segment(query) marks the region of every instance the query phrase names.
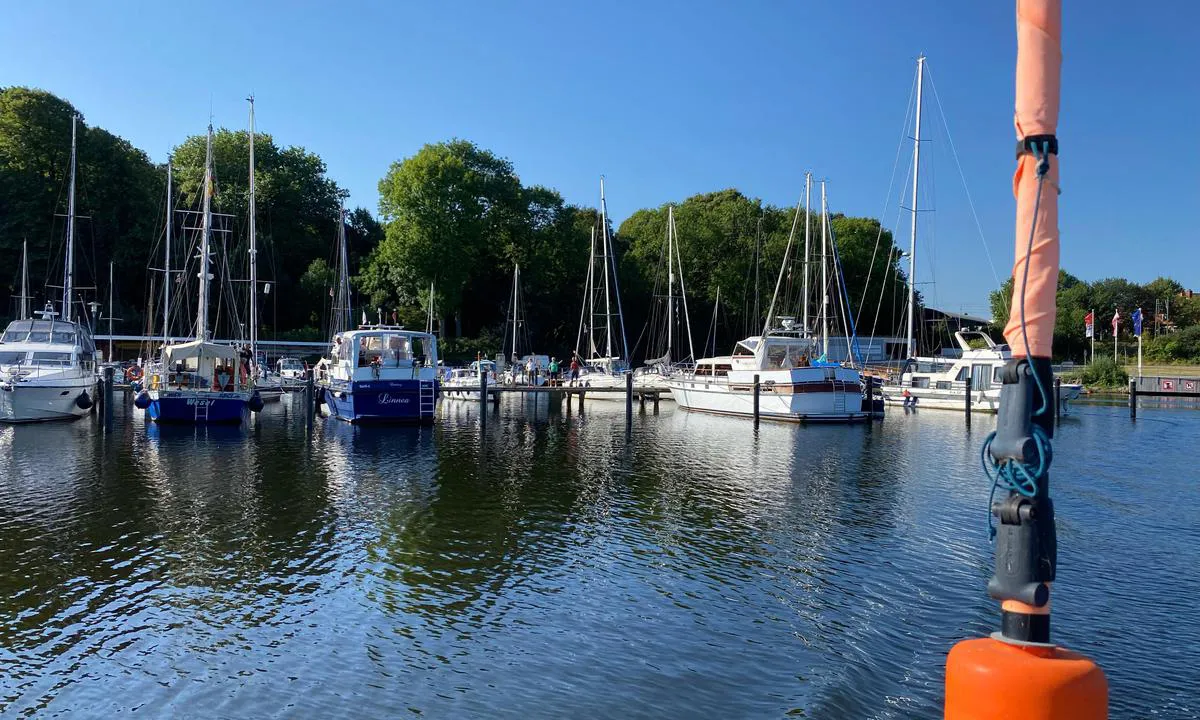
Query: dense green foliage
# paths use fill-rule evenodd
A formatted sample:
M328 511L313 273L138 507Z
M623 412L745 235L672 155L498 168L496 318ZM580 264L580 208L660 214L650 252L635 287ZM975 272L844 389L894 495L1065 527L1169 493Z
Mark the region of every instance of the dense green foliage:
M525 329L537 347L550 353L567 353L575 346L591 233L600 226L597 209L570 205L553 189L522 184L511 162L462 139L429 145L392 165L380 183L379 222L364 208L348 213L346 222L356 319L364 309L371 318L395 312L406 325L423 327L432 305L448 351L498 351L509 303L513 265L521 264ZM683 269L696 348L703 345L719 289L723 307L717 319L718 347L760 329L773 295L790 233L796 239L780 287L776 314L801 314L804 216L728 189L694 196L674 204ZM255 143L259 275L273 290L260 298L263 337L322 338L327 332L339 203L344 196L317 155L259 133ZM116 262L117 332L142 333L158 322L161 276L147 270L160 264L166 215L166 169L122 139L79 122L79 213L80 283L88 300L108 296L106 262ZM2 282L15 294L19 280L16 261L23 238L31 242L31 284L40 304L60 275L72 106L42 90L0 89L0 250L13 259ZM833 215L830 228L845 275L852 318L861 333L901 333L906 284L892 236L877 220ZM613 238L629 342L637 359L646 354L643 331L661 287L667 205L638 211L609 232ZM215 211L229 215L217 237L225 263L217 273L244 279L248 245L248 136L245 131L219 129L214 133ZM204 134L185 137L172 153L175 207L185 211L199 208L205 146ZM180 278L174 334L190 331L193 273ZM809 301L814 318L818 304L820 221L811 218L813 271ZM176 215L176 237L195 218ZM175 260L196 254L176 240Z
M1082 366L1078 372L1064 374L1064 380L1083 384L1090 388L1105 389L1123 389L1128 387L1129 375L1123 366L1114 361L1112 357L1105 355L1099 357L1094 361Z
M1143 310L1144 349L1148 358L1159 362L1200 362L1200 304L1200 298L1181 297L1182 285L1164 276L1142 286L1121 278L1110 278L1088 283L1060 270L1057 294L1057 315L1054 339L1056 357L1080 360L1090 351L1091 342L1085 335L1085 317L1089 311L1094 311L1097 343L1106 342L1105 355L1110 357L1112 348L1111 319L1116 308L1122 313L1118 342L1135 342L1131 315L1139 307ZM1013 282L1010 277L1001 289L990 294L994 330L999 333L1008 321ZM1156 302L1160 321L1156 335Z

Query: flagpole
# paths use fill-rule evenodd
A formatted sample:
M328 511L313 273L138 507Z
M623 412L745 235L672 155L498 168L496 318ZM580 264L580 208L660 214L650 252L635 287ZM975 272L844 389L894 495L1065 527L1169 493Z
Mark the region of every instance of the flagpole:
M1089 313L1092 318L1091 347L1091 360L1094 364L1095 360L1095 340L1096 338L1094 309L1089 312Z
M1114 362L1119 364L1118 351L1118 341L1119 319L1119 310L1116 310L1114 316L1114 320L1112 324L1114 341Z

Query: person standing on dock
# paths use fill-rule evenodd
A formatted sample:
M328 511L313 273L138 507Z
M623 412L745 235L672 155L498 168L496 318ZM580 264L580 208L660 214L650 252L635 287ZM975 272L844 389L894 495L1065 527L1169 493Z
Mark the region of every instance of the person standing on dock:
M559 375L560 369L558 361L555 357L551 357L549 368L549 384L553 386L557 385L559 380Z
M570 363L570 380L573 386L578 379L580 367L578 361L577 356L573 356Z

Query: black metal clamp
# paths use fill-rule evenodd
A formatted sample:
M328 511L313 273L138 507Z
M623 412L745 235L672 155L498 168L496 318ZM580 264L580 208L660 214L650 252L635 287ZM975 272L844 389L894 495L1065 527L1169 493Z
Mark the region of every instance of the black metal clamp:
M1053 432L1053 416L1046 393L1052 386L1050 360L1043 358L1010 360L1001 370L1002 383L996 433L989 445L991 460L999 476L998 487L1008 490L1006 496L993 503L991 509L996 522L995 570L988 584L989 596L1001 601L1012 600L1034 608L1044 608L1048 603L1056 568L1056 536L1053 504L1049 496L1050 438ZM1049 644L1049 614L1011 611L1003 608L1001 638L1018 643Z

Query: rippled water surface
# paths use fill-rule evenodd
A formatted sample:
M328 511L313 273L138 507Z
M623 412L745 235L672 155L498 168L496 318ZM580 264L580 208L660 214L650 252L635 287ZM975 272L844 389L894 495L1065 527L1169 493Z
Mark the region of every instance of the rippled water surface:
M872 427L789 427L676 412L636 415L628 440L620 405L594 402L581 417L513 399L480 428L477 405L451 402L435 428L356 428L320 420L308 441L301 414L286 404L269 408L250 429L152 428L123 413L107 438L93 422L0 429L0 703L4 715L192 717L713 717L907 718L940 716L944 657L954 640L994 630L999 614L983 590L992 568L978 448L994 420L977 417L969 435L955 413L894 414ZM1133 424L1123 408L1080 406L1061 426L1052 476L1059 521L1060 569L1054 604L1056 639L1096 658L1108 673L1113 717L1200 717L1200 520L1196 465L1200 412L1145 408Z

